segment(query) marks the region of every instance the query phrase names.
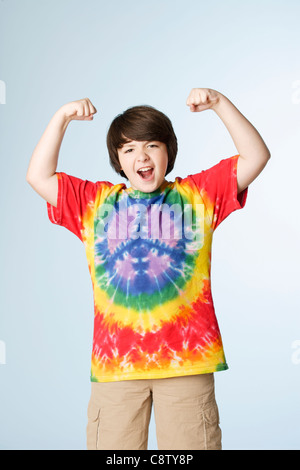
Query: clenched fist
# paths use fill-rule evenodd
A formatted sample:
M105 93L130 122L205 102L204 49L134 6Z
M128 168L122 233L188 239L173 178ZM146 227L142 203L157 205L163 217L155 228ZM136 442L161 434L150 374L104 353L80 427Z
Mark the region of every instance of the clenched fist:
M69 120L83 120L88 121L93 120L93 116L97 111L96 109L88 98L85 98L80 100L74 101L66 104L61 107L61 110L65 116Z
M200 112L204 110L213 108L218 102L220 98L220 93L215 90L206 88L193 88L190 93L187 99L186 103L190 108L190 112Z

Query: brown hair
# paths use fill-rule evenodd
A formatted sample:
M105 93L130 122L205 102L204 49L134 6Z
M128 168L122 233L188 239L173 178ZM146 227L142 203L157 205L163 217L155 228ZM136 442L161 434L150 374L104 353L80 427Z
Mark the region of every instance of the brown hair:
M128 140L145 141L159 141L166 144L168 155L168 163L166 175L172 171L178 151L177 139L170 120L165 114L151 106L147 105L142 105L129 108L121 114L117 115L110 125L107 135L107 146L111 165L114 170L123 177L127 178L124 172L120 168L120 164L117 149L120 149Z

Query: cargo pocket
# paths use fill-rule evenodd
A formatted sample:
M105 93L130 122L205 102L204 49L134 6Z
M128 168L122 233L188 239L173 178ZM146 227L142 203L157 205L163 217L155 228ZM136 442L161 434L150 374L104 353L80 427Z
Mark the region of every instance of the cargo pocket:
M221 441L222 436L221 431L219 424L220 423L218 407L214 399L212 402L206 404L204 409L202 411L203 424L203 428L204 450L221 450L222 446Z
M97 450L98 448L99 429L100 421L100 409L99 405L96 405L91 399L88 406L88 410L87 415L88 415L87 434L87 449L90 450Z

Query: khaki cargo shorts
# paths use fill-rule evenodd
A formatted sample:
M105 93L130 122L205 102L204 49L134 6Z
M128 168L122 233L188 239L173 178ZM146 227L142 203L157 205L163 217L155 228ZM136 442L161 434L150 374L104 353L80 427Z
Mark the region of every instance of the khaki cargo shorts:
M156 429L157 445L159 450L221 450L221 430L219 426L219 415L215 397L214 377L213 373L159 379L131 380L101 383L91 382L91 397L88 407L87 450L147 450L148 440L148 430L153 402Z

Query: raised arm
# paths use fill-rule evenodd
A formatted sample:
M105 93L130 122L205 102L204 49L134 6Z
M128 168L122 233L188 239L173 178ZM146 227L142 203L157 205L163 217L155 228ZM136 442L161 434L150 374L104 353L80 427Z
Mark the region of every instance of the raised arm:
M199 112L208 109L213 109L223 122L228 130L237 149L239 156L237 167L237 189L238 193L245 189L262 172L270 157L270 152L259 133L252 125L233 104L230 100L216 90L201 88L193 88L186 102L192 112Z
M92 120L94 115L97 111L88 98L71 102L64 105L56 112L50 121L40 140L35 148L30 161L26 176L27 181L39 195L52 205L56 207L57 203L58 183L56 174L56 170L58 162L59 152L66 129L71 120Z

